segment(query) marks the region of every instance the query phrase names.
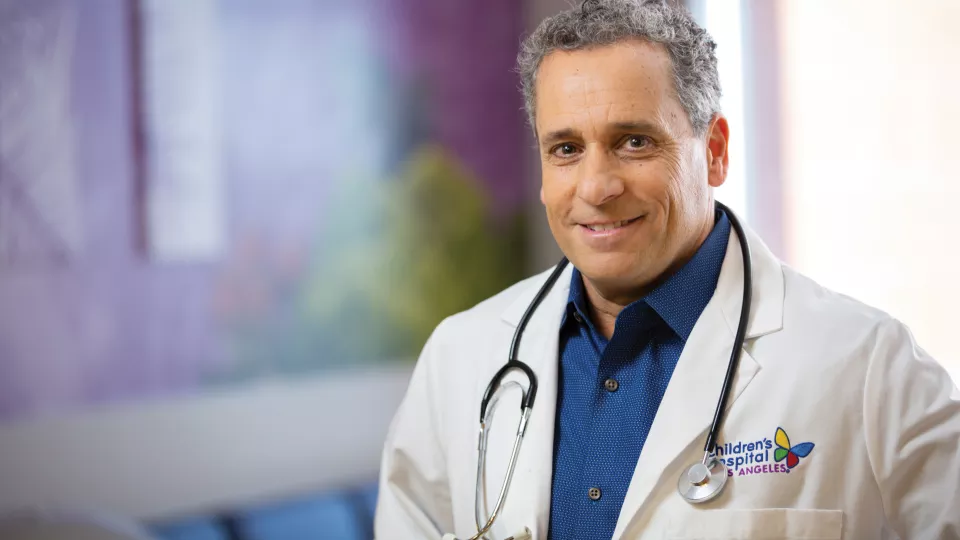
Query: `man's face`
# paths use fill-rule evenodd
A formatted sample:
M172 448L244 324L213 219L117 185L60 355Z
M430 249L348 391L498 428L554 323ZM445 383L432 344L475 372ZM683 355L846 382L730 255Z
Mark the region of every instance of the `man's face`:
M725 173L727 126L719 116L703 136L696 136L674 90L669 56L662 47L637 40L584 50L551 52L540 65L536 85L536 124L542 168L541 196L554 237L567 257L596 286L621 289L641 286L674 269L676 262L692 255L713 226L713 203L710 185L721 185Z

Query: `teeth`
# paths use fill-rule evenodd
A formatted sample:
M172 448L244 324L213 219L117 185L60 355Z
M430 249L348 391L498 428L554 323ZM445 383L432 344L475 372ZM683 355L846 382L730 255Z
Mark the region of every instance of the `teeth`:
M605 224L589 225L586 227L593 231L601 231L612 230L624 226L628 224L629 220L622 220L622 221L611 223Z

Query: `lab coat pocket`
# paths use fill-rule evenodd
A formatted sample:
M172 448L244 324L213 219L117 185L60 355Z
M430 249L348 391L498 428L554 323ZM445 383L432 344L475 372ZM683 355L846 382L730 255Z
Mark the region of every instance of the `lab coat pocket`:
M706 510L674 520L669 527L666 538L670 540L743 540L758 539L771 540L775 539L800 540L839 540L842 536L843 512L838 510L788 509L761 509L757 510Z

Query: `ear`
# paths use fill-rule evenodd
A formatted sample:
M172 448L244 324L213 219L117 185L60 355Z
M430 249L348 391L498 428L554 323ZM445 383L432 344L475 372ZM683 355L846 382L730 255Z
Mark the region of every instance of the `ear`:
M708 184L713 187L719 187L725 182L729 159L729 126L724 116L717 114L711 122L706 135L706 159L708 170Z

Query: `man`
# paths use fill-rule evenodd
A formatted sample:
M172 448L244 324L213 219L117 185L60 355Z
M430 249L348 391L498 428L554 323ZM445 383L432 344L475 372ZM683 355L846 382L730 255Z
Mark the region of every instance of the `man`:
M712 40L683 10L664 3L635 0L598 0L549 18L525 42L518 63L542 162L542 199L554 238L571 263L529 321L517 356L535 371L540 386L506 502L489 536L497 539L528 529L533 538L575 539L626 538L960 538L960 394L940 365L917 347L906 327L889 316L822 287L780 263L749 230L753 281L749 322L715 455L728 467L726 486L715 499L692 505L677 493L687 466L700 462L740 318L745 266L730 216L714 204L712 189L724 183L728 165L729 126L719 109L720 90ZM474 513L479 406L488 381L504 365L517 323L547 277L545 272L441 323L424 348L384 449L376 532L379 539L439 538L443 532L472 537L492 512L508 463L520 412L514 396L504 397L491 430L481 511Z

